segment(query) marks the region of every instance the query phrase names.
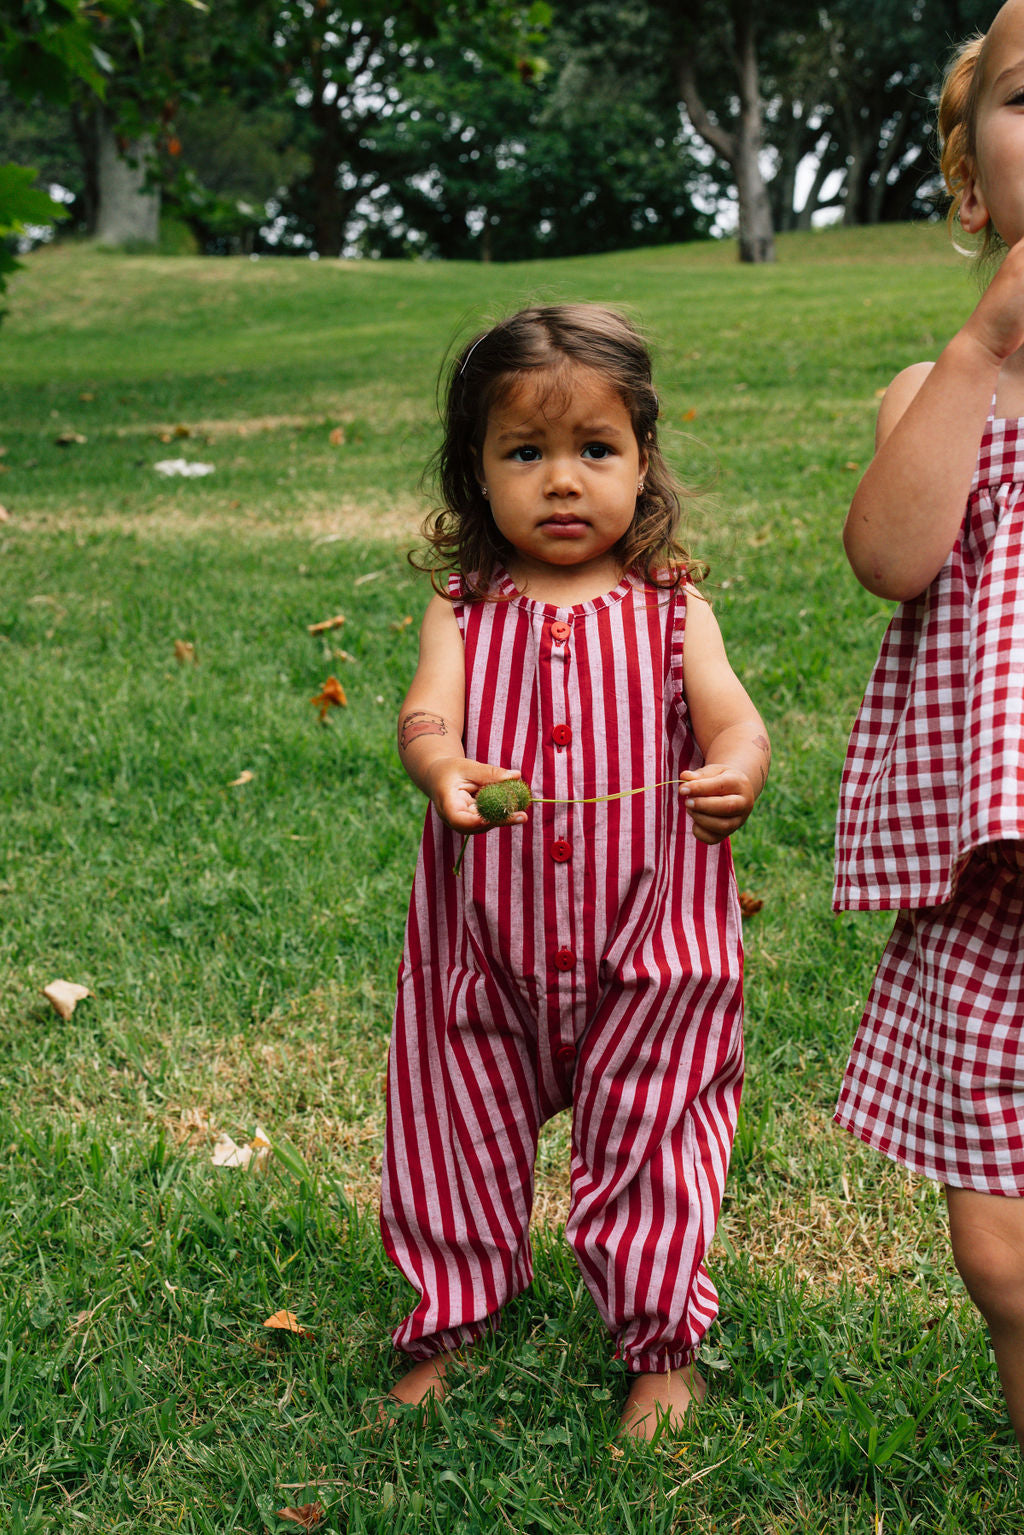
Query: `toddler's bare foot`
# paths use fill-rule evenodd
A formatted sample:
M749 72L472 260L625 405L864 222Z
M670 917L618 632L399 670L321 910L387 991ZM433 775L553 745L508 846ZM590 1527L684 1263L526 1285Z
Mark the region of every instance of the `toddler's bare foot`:
M441 1401L446 1393L445 1377L449 1366L457 1356L451 1353L441 1353L426 1360L419 1361L390 1388L381 1405L379 1416L385 1420L388 1415L387 1408L389 1403L416 1406L428 1401Z
M618 1438L649 1442L666 1434L670 1435L684 1431L686 1414L692 1406L704 1400L707 1384L690 1364L681 1370L655 1374L639 1374L634 1378L620 1422Z

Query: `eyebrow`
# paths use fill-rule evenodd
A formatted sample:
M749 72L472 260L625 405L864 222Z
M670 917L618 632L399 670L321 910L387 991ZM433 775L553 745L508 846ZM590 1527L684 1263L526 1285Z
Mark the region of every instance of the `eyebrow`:
M998 89L1007 77L1020 73L1024 68L1024 57L1022 57L1002 71L1000 73L993 82L993 89Z
M608 423L583 423L578 432L579 437L588 439L598 437L617 438L629 435L626 429L616 427ZM546 430L531 423L527 423L499 434L496 440L499 443L533 437L543 437Z

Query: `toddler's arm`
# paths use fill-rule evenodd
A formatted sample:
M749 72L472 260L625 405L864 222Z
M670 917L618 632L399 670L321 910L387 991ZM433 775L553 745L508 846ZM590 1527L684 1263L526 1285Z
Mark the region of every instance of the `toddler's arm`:
M698 839L712 845L723 840L744 824L766 782L770 760L770 745L764 723L728 661L720 630L709 603L692 588L688 593L684 655L684 682L692 729L706 761L700 769L682 773L679 786Z
M1003 363L1024 344L1024 242L1019 242L1009 253L971 316L933 364L917 364L896 376L885 396L878 417L875 455L857 490L844 526L844 547L857 578L870 592L899 601L919 596L939 572L955 542L970 489L981 438Z
M462 740L465 705L465 659L462 638L451 605L438 595L428 605L421 629L418 668L399 715L398 746L401 760L412 781L430 798L441 818L454 830L467 833L490 829L475 807L475 793L484 783L519 777L519 773L466 759ZM514 823L527 820L526 812L518 812L510 818Z

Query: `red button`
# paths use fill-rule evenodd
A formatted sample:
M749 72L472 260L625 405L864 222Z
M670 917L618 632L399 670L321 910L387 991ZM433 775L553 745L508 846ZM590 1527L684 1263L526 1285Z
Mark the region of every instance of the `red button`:
M568 623L561 621L556 621L551 624L551 634L552 638L555 642L560 644L569 638L571 631L571 627Z
M572 855L572 849L571 844L564 840L558 839L553 842L550 846L550 854L553 860L558 863L563 863L570 860Z
M554 744L561 747L570 744L572 737L572 730L570 726L564 723L554 725L551 731L551 739Z
M554 957L555 966L560 970L565 971L571 970L575 965L576 961L576 957L573 951L567 948L561 948L556 953Z
M576 1053L575 1047L569 1044L563 1044L556 1049L555 1054L556 1061L567 1064L575 1061Z

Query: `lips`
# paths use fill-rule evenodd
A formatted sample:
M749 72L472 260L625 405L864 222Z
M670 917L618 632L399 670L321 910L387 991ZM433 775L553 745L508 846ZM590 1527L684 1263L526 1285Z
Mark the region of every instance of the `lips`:
M575 514L561 514L547 517L541 525L553 530L588 527L588 523L582 518Z

